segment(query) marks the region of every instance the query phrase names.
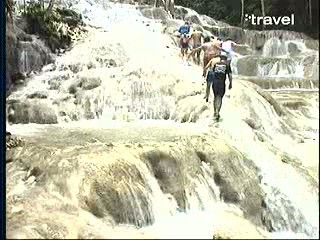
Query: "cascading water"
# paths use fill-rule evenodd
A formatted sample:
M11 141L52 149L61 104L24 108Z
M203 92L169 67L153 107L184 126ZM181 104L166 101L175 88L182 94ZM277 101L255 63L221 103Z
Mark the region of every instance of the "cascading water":
M177 56L178 49L173 46L169 38L161 33L162 27L160 22L144 18L133 6L107 3L103 6L93 1L69 1L73 8L82 13L87 24L98 28L90 27L88 36L74 46L71 51L57 58L54 64L46 66L40 74L32 77L25 87L13 93L7 100L8 109L12 111L10 131L26 138L26 145L16 150L8 150L8 158L16 159L7 165L7 237L112 238L124 237L151 238L175 237L180 238L210 238L221 235L234 238L319 237L317 167L313 159L317 160L313 142L306 151L297 141L310 137L310 132L318 130L318 115L311 114L318 106L316 93L310 93L308 99L298 98L292 106L291 97L272 93L267 93L251 83L236 78L233 91L227 92L222 112L223 121L217 125L212 125L212 104L204 105L200 81L201 67L187 66ZM289 52L289 42L284 48L267 42L264 51L265 57L276 58ZM279 75L279 71L264 69L266 75ZM290 63L284 61L279 65L289 68ZM295 77L298 73L296 66L291 72ZM240 56L233 64L241 62Z

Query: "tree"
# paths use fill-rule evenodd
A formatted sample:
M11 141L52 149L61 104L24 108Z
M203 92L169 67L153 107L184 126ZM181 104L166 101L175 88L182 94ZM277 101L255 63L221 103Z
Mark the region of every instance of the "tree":
M310 0L308 1L309 15L309 23L311 27L312 24L312 0Z
M11 22L13 21L13 4L14 6L13 0L6 0L5 3L5 10L7 19Z
M264 0L261 0L261 8L262 16L265 17L265 11ZM263 30L264 29L264 25L262 25Z
M51 12L53 8L55 1L56 0L50 0L47 10L47 12Z
M166 5L165 0L155 0L155 7L158 7L163 6L165 9Z
M241 0L241 25L242 27L244 23L243 18L244 20L244 0Z
M166 11L171 14L172 17L174 17L174 0L155 0L155 5L153 6L158 7L163 7L165 11Z

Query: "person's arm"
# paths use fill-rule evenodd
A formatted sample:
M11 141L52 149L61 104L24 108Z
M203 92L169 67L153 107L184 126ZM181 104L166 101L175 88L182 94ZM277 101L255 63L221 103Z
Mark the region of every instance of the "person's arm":
M233 46L231 47L235 47L239 45L238 44L232 41L231 45Z
M219 62L216 58L212 58L214 59L211 59L205 67L204 70L206 71L211 68L213 68L216 63Z
M226 53L230 53L219 46L215 44L214 43L214 48L215 48Z
M195 33L191 33L189 37L188 36L188 41L189 41L193 38L194 34Z
M212 68L214 64L212 64L213 60L212 58L205 67L204 70L205 71L206 71L211 68Z

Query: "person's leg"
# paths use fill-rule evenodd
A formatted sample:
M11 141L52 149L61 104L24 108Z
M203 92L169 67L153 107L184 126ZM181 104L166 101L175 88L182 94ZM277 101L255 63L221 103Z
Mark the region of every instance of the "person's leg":
M227 61L227 62L231 67L231 59L230 57Z
M180 36L180 42L179 40L181 54L182 58L183 58L184 53L183 44L183 38L184 37Z
M220 117L220 111L222 104L222 96L218 94L214 97L214 117L218 120Z
M203 59L203 75L205 78L206 74L205 68L206 66L209 62L208 58L209 60L208 56L204 56Z
M199 52L201 51L197 52L196 57L196 62L199 66L200 64L200 56L201 52Z
M207 84L205 97L206 101L207 102L208 102L211 88L213 81L213 76L214 78L213 74L215 74L211 71L208 71L208 74L206 80Z
M205 98L207 103L209 100L210 90L212 85L212 81L209 81L207 78L207 84Z
M218 121L220 117L220 112L222 105L222 100L225 93L225 84L223 81L219 80L215 80L213 83L214 102L214 116Z

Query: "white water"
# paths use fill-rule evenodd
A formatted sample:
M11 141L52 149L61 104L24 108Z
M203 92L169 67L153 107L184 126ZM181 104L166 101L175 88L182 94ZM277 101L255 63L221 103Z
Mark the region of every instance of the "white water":
M298 211L293 213L294 216L302 214L306 222L303 229L309 233L308 237L317 237L318 223L318 215L314 213L319 208L317 198L313 192L309 194L307 183L300 180L301 176L293 169L283 165L276 159L277 154L273 154L266 149L270 146L255 142L253 131L240 120L245 115L250 115L252 109L234 103L241 100L234 99L226 100L224 110L226 120L220 124L222 130L213 130L226 135L224 135L225 140L233 144L239 149L249 155L249 158L257 160L257 165L261 170L264 181L264 189L268 194L271 201L270 205L275 212L279 211L288 221L291 216L286 214L288 206L281 203L282 198L289 199ZM152 211L155 218L155 224L142 230L161 238L170 237L175 238L211 238L216 225L223 225L224 219L226 227L232 218L226 217L228 211L241 215L241 211L233 206L222 203L219 198L219 189L213 181L212 174L205 163L201 167L202 172L198 177L192 180L194 188L189 189L191 195L188 200L189 207L187 213L176 213L176 202L168 200L168 196L164 195L155 179L150 175L146 174L147 181L152 190L148 197L151 202ZM125 42L138 41L137 37L129 29L139 32L141 38L148 35L148 41L140 39L144 48L143 57L123 59L119 55L119 61L129 61L134 71L138 66L156 71L165 70L169 65L171 60L167 52L163 54L163 61L154 67L154 61L147 61L153 57L152 51L154 46L160 46L159 42L166 41L161 37L159 23L144 19L132 6L105 4L106 11L93 2L83 1L73 7L89 18L84 19L91 25L101 27L106 31L128 31L128 37L135 37L122 40ZM80 128L94 128L98 129L109 128L124 128L131 125L126 122L112 121L116 114L122 113L111 104L104 104L106 99L102 99L97 108L102 108L103 112L99 120L82 121L70 123L60 123L59 126L69 128L76 126ZM261 114L257 120L262 120L266 134L272 136L274 141L272 143L280 148L286 148L290 143L290 139L282 136L278 121L282 122L268 106L255 104L256 112ZM143 119L148 118L146 114L150 108L154 107L152 118L168 104L167 108L174 112L174 104L169 97L157 102L161 97L161 84L157 85L143 84L140 87L137 79L137 91L143 90L145 94L151 91L151 86L156 86L155 95L148 100L139 101L144 104L140 107L145 110ZM47 72L34 79L23 91L16 93L15 98L23 98L25 94L33 89L47 91L47 76L57 72ZM82 65L86 65L86 61L96 55L92 47L109 43L103 39L94 39L91 44L85 45L89 48L79 47L78 57ZM284 230L294 229L289 223L286 229L282 224L271 237L301 237L301 234L292 231L284 232ZM172 121L144 121L134 121L139 129L151 126L173 126ZM13 132L24 132L28 135L31 131L36 132L48 126L30 125L28 129L18 125L13 126ZM119 81L112 82L110 81L106 83L103 96L115 97L114 90L118 87ZM204 116L198 123L185 126L187 129L200 132L206 130L203 126L208 123L208 119ZM120 93L124 89L127 94L131 89L125 90L125 84L117 90L119 98L113 101L124 107L131 99L124 100ZM130 185L122 185L124 190L128 197L134 199L134 203L139 201ZM68 65L68 57L62 56L56 63L58 70ZM125 49L129 56L135 56L140 55L141 47ZM52 91L50 96L51 100L59 96L62 92ZM194 77L197 70L189 70L181 67L176 70L190 71L190 75ZM113 70L103 69L97 73L101 77ZM94 106L94 93L86 98L91 100L90 106ZM143 173L148 172L144 165L139 165ZM288 178L294 187L288 189ZM109 36L98 32L97 37ZM142 217L144 211L137 209ZM171 67L179 67L179 62ZM252 101L262 101L261 97ZM75 56L71 55L71 63ZM151 24L146 29L146 23ZM296 154L293 148L291 154ZM242 221L237 228L241 228ZM179 129L181 124L176 124ZM165 80L159 77L159 81ZM170 117L175 113L169 113ZM303 194L306 198L300 198ZM168 61L168 66L164 63ZM59 121L64 122L64 118ZM283 205L283 209L278 209ZM170 79L170 75L166 76ZM249 87L248 91L252 91ZM100 95L99 91L96 95Z

